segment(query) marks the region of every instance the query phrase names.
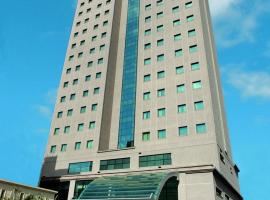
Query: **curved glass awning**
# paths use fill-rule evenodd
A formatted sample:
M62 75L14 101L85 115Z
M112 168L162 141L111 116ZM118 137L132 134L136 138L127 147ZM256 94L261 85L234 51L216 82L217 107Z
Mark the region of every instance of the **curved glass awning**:
M143 200L157 200L161 192L163 187L167 181L172 177L178 176L176 173L170 173L145 173L132 175L120 176L114 176L102 177L98 178L91 182L81 194L78 199L83 200Z

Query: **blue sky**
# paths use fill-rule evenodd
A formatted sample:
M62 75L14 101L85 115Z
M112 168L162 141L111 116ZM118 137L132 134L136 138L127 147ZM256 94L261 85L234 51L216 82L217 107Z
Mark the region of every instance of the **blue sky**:
M0 178L6 179L31 185L37 185L42 160L47 140L56 93L59 82L73 17L75 6L75 0L45 0L10 1L0 0L1 5L0 12L0 89L1 93L0 104L0 125L1 129L0 146ZM240 178L242 192L246 200L259 199L269 199L270 158L268 148L270 145L270 108L269 104L270 98L270 31L269 27L270 15L270 2L261 0L246 1L242 0L210 0L214 25L215 35L222 78L228 123L231 137L234 159L241 169Z

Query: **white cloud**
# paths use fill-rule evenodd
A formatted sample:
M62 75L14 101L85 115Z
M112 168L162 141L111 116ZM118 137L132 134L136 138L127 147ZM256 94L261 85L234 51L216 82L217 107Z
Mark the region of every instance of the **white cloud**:
M221 16L227 13L227 12L233 5L238 3L240 1L238 0L209 0L210 7L212 16L215 17Z
M36 109L38 112L39 113L43 116L46 117L50 118L52 114L51 108L48 106L42 105L38 105L37 104Z
M227 79L228 79L228 83L240 91L243 97L257 97L270 98L270 73L265 72L261 71L256 71L250 72L239 69L233 69L235 70L230 70L226 71Z

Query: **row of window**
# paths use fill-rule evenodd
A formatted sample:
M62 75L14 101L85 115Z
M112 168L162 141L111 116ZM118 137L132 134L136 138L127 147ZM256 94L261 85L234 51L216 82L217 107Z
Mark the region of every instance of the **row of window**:
M181 25L181 21L180 19L177 19L173 20L172 24L174 28L175 27ZM194 21L195 18L194 15L190 15L186 17L186 22L190 22ZM146 23L150 23L152 20L152 16L147 16L146 18L145 16L144 22ZM156 15L158 19L164 16L164 13L162 12L157 13Z
M172 164L171 153L165 153L167 154L150 155L144 156L140 156L139 159L139 167L146 167L157 166L170 165ZM130 158L118 158L120 159L101 160L100 163L100 169L101 171L108 170L125 169L129 169L130 167ZM92 171L93 164L92 160L88 162L72 163L69 164L68 171L69 174L73 174Z
M80 3L80 7L84 7L86 3L86 1ZM97 8L101 8L102 7L102 3L99 3L97 6ZM112 0L107 0L106 3L107 6L111 1ZM93 2L93 0L89 0L87 1L89 4Z
M86 149L92 149L93 147L93 140L88 140L86 143ZM80 142L76 142L74 146L74 150L76 150L76 151L81 149L82 143ZM62 144L60 150L62 152L66 152L68 147L68 145L66 144ZM57 147L58 146L54 145L52 147L51 145L50 152L51 154L56 153Z
M185 7L186 9L191 8L193 4L192 1L187 2L185 3ZM148 4L146 4L145 7L145 11L147 11L151 10L152 6L152 4L150 3ZM156 6L162 6L164 3L164 1L162 0L157 0L156 2ZM177 6L172 9L175 10L175 11L179 9L179 6Z
M83 114L87 112L87 106L82 106L80 109L80 114ZM72 116L74 112L73 111L75 110L71 109L68 109L67 112L67 117L71 117ZM90 109L91 109L92 112L97 111L97 108L98 104L92 104ZM64 113L65 112L61 111L57 113L57 118L62 118Z

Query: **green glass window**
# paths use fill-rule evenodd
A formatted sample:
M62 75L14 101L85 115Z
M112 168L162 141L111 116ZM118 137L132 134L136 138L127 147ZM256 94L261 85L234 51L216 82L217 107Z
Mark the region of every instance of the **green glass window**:
M85 75L85 80L86 82L91 80L91 75L87 75L86 77Z
M70 126L65 126L64 131L65 134L68 134L70 131Z
M181 23L180 19L175 20L173 21L173 25L174 27L177 26L181 25Z
M195 29L191 29L193 30L189 30L188 33L188 37L192 37L196 36L196 32Z
M100 163L100 170L111 170L122 169L126 169L130 168L130 158L123 158L119 159L105 160L101 160Z
M177 49L179 50L175 50L175 57L179 57L183 56L183 50L181 49Z
M147 4L145 7L146 12L147 10L151 10L151 4Z
M67 112L67 116L69 117L72 116L73 112L73 109L69 109Z
M75 100L76 94L71 94L70 96L70 100Z
M158 109L158 110L157 114L158 112L158 117L164 117L166 114L166 109L164 108Z
M75 67L75 71L79 71L81 67L82 66L78 65Z
M85 44L85 40L82 40L80 43L81 46ZM80 57L83 55L80 56L80 54L84 54L82 53L81 53L77 56Z
M147 29L146 31L145 29L144 35L147 36L151 34L151 29Z
M192 1L185 3L185 7L186 9L191 8L193 4L192 5Z
M157 77L158 79L166 77L165 76L165 71L160 71L158 72L157 73Z
M166 154L150 155L144 156L140 156L139 159L139 167L146 167L155 166L170 165L172 164L171 155L170 153Z
M145 111L147 112L143 112L143 118L144 120L149 119L150 119L150 111Z
M172 13L176 13L180 11L179 6L174 7L172 9Z
M102 51L105 49L105 45L100 45L99 50Z
M164 39L161 39L157 41L157 46L163 46L164 44Z
M165 57L164 54L161 54L157 56L157 61L159 62L164 61Z
M56 151L56 145L52 145L54 146L51 146L50 151L50 153L55 153Z
M157 32L165 31L164 30L164 26L163 25L159 25L158 27L157 25Z
M164 16L164 13L163 12L159 12L158 14L157 12L157 18L160 18Z
M142 135L142 141L149 141L150 139L150 132L144 132Z
M96 53L95 52L95 48L91 48L93 49L90 49L90 54ZM92 40L93 42L93 37Z
M202 101L197 101L199 102L195 102L194 105L196 111L203 110L204 108L204 102Z
M107 26L108 25L108 21L104 21L103 24L103 26Z
M91 121L89 124L89 129L95 129L96 126L96 122L95 121Z
M204 123L200 123L202 124L196 124L196 130L197 134L201 134L206 133L206 124Z
M82 106L84 107L81 107L80 112L81 113L85 113L86 111L86 106Z
M61 97L60 102L62 103L66 101L66 96L62 96L64 97Z
M66 70L66 74L70 74L71 72L71 68L69 68Z
M98 104L92 104L91 109L91 111L97 111L97 108Z
M163 0L157 0L156 5L159 6L163 5L164 1L163 3Z
M89 61L87 65L87 67L92 67L93 65L93 61Z
M101 38L105 38L107 34L106 32L105 32L101 34Z
M69 56L69 61L72 61L74 58L73 54L72 56Z
M62 110L61 112L58 112L57 114L57 118L62 118L63 114Z
M144 49L150 49L151 47L151 43L148 43L144 45Z
M55 128L54 131L54 135L59 135L60 131L60 128Z
M165 139L166 137L166 130L164 129L162 130L158 130L158 139Z
M77 131L83 131L84 127L84 124L82 123L80 124L78 124Z
M179 136L187 136L188 134L188 127L186 126L182 126L184 127L179 127L178 130Z
M67 88L68 86L68 82L64 82L63 87L63 88Z
M201 89L202 88L202 84L201 81L196 81L192 83L192 88L195 89Z
M145 92L143 95L143 100L150 100L150 92Z
M94 163L90 162L83 162L79 163L71 163L69 164L68 173L70 174L74 174L84 172L88 172L92 171L92 164Z
M192 22L194 19L194 15L189 15L191 16L187 16L186 20L188 21L186 22Z
M100 88L98 87L96 88L94 88L93 94L99 94L100 92Z
M157 96L160 97L166 96L165 95L165 89L163 88L164 89L159 89L157 92Z
M67 144L62 144L61 147L61 152L66 152L67 148Z
M74 79L73 81L73 85L77 85L78 83L78 79Z
M196 45L191 46L189 48L189 52L192 53L198 52L198 46Z
M146 18L145 16L145 21L146 23L151 22L151 16L147 16Z
M83 91L83 97L87 97L89 93L89 91L87 90L85 91Z
M98 59L98 64L100 64L98 65L103 64L104 60L105 59L102 58Z
M101 77L102 73L101 72L97 72L99 73L96 73L96 79L102 78Z
M179 66L177 67L176 68L176 74L183 74L184 72L184 67L183 66Z
M151 58L148 58L144 59L144 65L150 65L151 63Z
M178 113L183 113L187 112L187 108L186 104L181 104L183 105L178 105Z
M182 39L182 35L181 34L177 34L175 35L174 36L174 41L180 41Z
M199 62L194 62L196 63L191 63L191 67L192 71L199 70L200 69L200 65Z
M75 145L74 149L76 150L80 150L81 146L81 142L76 142Z
M179 85L177 87L177 93L184 93L185 91L185 85L183 84Z
M93 140L89 140L88 142L87 140L86 148L88 149L92 149L93 147Z
M151 75L149 74L145 75L144 76L144 82L147 82L151 80Z

